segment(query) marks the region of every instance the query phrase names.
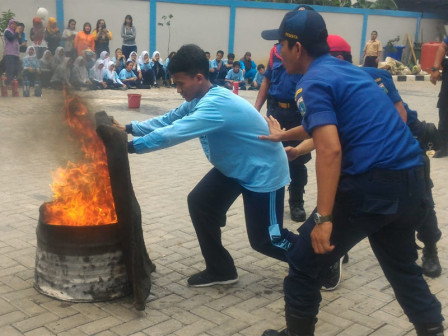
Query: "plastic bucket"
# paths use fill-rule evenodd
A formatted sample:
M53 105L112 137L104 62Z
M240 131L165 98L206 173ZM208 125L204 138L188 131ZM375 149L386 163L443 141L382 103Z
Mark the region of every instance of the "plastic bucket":
M128 107L131 108L139 108L140 106L141 98L141 94L128 94Z
M384 56L386 57L390 57L398 61L401 61L403 51L405 48L405 46L394 46L396 50L397 51L394 51L386 52Z

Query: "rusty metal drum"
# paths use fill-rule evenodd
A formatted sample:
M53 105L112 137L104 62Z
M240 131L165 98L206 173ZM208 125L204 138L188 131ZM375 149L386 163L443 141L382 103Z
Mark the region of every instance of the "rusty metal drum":
M117 223L105 225L83 226L50 225L44 222L42 213L44 206L40 208L40 217L36 231L37 235L37 241L35 275L34 287L42 294L64 301L81 302L92 302L112 300L129 295L133 289L129 281L124 261L119 229Z

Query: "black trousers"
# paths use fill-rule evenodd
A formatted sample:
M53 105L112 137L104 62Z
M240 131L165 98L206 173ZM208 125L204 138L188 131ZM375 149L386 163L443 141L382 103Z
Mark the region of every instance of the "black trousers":
M224 175L213 167L203 178L188 195L188 205L191 219L195 228L201 251L205 261L207 271L215 275L232 275L237 273L232 257L222 244L221 235L221 227L226 226L226 212L241 193L243 197L246 226L249 239L252 248L259 252L282 261L286 261L286 254L297 239L296 235L283 228L284 187L272 192L262 193L253 192L244 188L235 180Z
M315 317L319 311L321 280L329 266L341 258L346 252L363 239L368 237L371 247L395 293L396 298L411 322L415 324L438 323L443 320L440 303L430 291L422 275L421 268L416 264L417 254L415 243L415 229L424 219L431 207L426 191L424 171L423 167L399 171L374 170L361 175L340 177L333 213L333 227L330 241L335 247L331 253L320 255L315 254L312 248L310 235L315 225L312 216L299 228L298 241L288 253L288 259L290 267L289 273L284 282L285 302L297 315Z
M298 110L295 102L291 101L289 108L283 108L278 105L278 102L268 97L267 108L267 116L272 116L278 120L282 128L289 129L300 126L302 122L302 118ZM304 188L307 183L307 169L305 165L311 158L311 154L305 154L307 155L300 156L294 160L289 162L289 167L291 182L289 187ZM301 143L301 141L286 141L282 143L284 147L291 146L295 147Z
M369 67L378 68L378 63L376 62L377 56L366 56L364 60L364 67Z

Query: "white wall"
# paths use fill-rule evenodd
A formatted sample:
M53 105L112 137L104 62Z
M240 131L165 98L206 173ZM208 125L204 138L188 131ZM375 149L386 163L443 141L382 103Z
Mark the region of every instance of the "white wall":
M419 34L419 39L420 39L424 42L436 41L440 41L441 39L439 32L438 26L443 25L443 21L439 20L429 19L422 19L421 22Z
M193 43L210 52L213 59L217 50L221 49L228 55L230 8L225 6L195 5L157 2L156 22L162 22L161 16L172 14L170 51L176 50L184 44ZM77 29L82 29L83 22L89 22L95 27L97 19L104 18L114 37L110 44L111 53L123 44L120 34L125 15L132 14L137 31L137 41L138 51L149 50L150 26L150 2L141 0L64 0L64 27L70 18L77 20ZM282 10L251 8L236 8L234 46L234 52L239 60L246 51L251 51L255 63L267 63L270 48L276 41L264 41L260 35L262 30L277 28L287 10ZM329 34L337 34L342 36L351 44L354 63L359 63L363 22L363 14L321 12L327 24ZM365 40L369 40L371 30L377 30L383 46L397 35L401 37L400 44L405 44L406 33L410 35L412 42L415 38L416 18L369 15ZM28 34L38 6L47 8L50 16L56 17L56 0L0 0L0 12L10 9L17 14L17 19L24 22ZM442 21L433 19L421 19L421 36L423 42L431 41L437 38L437 27ZM156 49L160 51L162 58L166 58L168 49L168 27L157 26Z
M214 6L190 5L163 3L157 3L157 22L163 22L161 16L172 14L171 25L171 34L170 51L175 51L185 44L193 43L198 45L203 49L210 52L212 60L217 50L222 50L227 53L228 44L229 24L230 10L228 7ZM167 27L157 26L156 48L161 54L162 58L167 58L168 31Z

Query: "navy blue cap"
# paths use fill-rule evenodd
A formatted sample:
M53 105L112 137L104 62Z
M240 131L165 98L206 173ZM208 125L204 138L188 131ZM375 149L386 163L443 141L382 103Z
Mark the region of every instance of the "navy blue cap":
M307 45L311 45L326 40L327 36L326 24L321 15L315 11L307 10L295 10L297 11L288 12L284 17L278 29L268 30L262 31L261 35L263 39L270 40L285 40L283 39L296 40Z

